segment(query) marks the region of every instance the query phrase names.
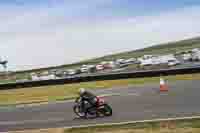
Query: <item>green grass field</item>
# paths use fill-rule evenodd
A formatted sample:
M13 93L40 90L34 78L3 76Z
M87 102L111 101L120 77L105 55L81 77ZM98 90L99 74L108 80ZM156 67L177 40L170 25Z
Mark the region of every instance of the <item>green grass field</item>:
M45 102L52 101L52 102L60 100L71 99L77 97L78 91L78 89L82 87L90 89L98 89L115 87L126 86L130 85L133 86L142 85L152 83L157 83L159 88L159 78L161 77L154 77L152 78L143 78L133 79L113 80L106 81L88 82L62 85L50 86L46 86L31 88L27 88L8 90L1 90L0 93L0 105L24 104L28 103L37 102ZM200 74L188 74L186 75L167 76L164 78L170 82L173 82L179 80L200 80Z
M132 124L128 124L113 126L100 126L87 128L71 129L67 129L66 128L65 133L199 133L200 131L200 120L198 119L196 120L186 120L174 121L156 122L142 123Z
M78 128L66 129L62 128L46 129L36 130L28 131L24 131L8 132L11 133L54 133L200 133L200 120L198 119L191 119L189 120L177 120L173 121L153 122L148 122L140 123L128 124L114 125L100 126L84 128Z

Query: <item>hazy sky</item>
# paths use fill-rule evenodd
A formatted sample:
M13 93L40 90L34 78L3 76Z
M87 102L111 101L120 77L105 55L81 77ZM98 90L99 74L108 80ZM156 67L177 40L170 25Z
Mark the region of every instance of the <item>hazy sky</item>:
M52 66L70 63L90 58L124 51L137 49L164 42L183 39L198 36L200 35L200 0L154 0L150 1L144 0L0 0L0 47L1 53L0 55L9 61L8 66L9 70L18 70L35 68L40 67Z

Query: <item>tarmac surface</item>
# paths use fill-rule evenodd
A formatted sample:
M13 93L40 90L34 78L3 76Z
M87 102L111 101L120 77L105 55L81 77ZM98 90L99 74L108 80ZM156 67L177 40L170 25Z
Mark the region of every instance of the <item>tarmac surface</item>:
M113 109L113 116L86 120L77 118L73 112L72 108L74 104L72 101L68 101L60 103L53 103L46 105L35 106L17 107L0 107L0 132L3 132L15 130L36 129L43 128L66 127L93 124L112 123L132 121L143 120L157 119L164 118L183 117L198 116L200 115L200 81L197 80L179 81L168 84L169 88L169 92L159 92L159 84L151 84L143 86L135 86L121 87L108 89L98 90L94 92L98 95L111 95L105 98L112 107Z

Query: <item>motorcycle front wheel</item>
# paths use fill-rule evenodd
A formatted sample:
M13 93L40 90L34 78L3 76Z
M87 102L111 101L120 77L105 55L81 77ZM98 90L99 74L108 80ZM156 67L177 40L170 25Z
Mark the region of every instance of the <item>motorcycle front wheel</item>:
M76 104L75 106L74 104L73 110L76 115L82 118L85 118L86 116L87 115L83 112L81 112L81 108L80 105Z

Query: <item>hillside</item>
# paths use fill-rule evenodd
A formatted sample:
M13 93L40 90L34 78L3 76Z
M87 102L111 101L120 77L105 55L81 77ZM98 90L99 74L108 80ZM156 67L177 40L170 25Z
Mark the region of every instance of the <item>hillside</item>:
M155 45L151 47L149 47L142 49L130 51L125 52L112 55L105 56L100 58L89 60L86 62L98 62L104 60L110 60L118 58L124 58L139 57L145 54L157 54L174 53L179 52L192 49L193 48L200 48L200 37L196 37L191 39L183 40L175 42L171 42L163 44Z
M46 68L23 71L20 72L18 73L40 71L51 69L64 69L77 67L83 64L94 64L98 63L102 61L107 61L116 59L121 58L125 58L139 57L145 54L159 54L172 53L179 52L192 49L193 48L200 48L200 37L196 37L191 39L183 40L175 42L171 42L163 44L155 45L151 47L149 47L142 49L130 51L125 52L111 55L109 55L102 57L88 60L73 64L70 64L58 66Z

